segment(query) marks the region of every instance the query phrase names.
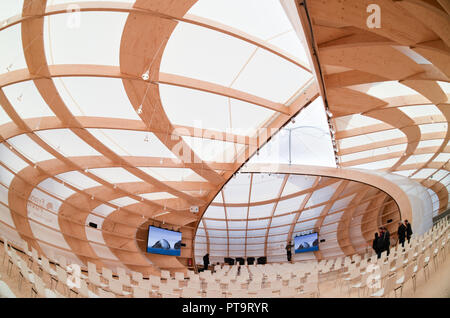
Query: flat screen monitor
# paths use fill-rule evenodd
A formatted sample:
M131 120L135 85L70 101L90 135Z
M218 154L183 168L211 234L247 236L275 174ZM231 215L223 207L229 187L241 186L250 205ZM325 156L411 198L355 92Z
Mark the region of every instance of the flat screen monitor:
M294 240L295 252L295 253L299 253L319 250L318 233L313 233L309 234L300 236L296 236Z
M182 233L152 226L149 226L147 248L147 252L150 253L175 256L180 256L181 248Z

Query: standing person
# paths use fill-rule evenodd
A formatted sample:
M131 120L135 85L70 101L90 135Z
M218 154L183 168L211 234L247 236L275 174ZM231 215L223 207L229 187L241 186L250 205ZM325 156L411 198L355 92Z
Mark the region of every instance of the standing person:
M291 259L291 255L292 255L291 249L293 246L289 241L288 244L286 246L287 259L290 263Z
M410 243L410 239L413 233L412 231L411 224L407 221L409 220L405 220L406 230L406 235L408 242L409 243Z
M209 265L209 253L208 253L204 255L203 259L204 267L204 271L208 269Z
M378 258L382 257L381 256L381 254L385 249L384 234L384 230L383 227L380 227L379 229L377 242L377 246Z
M390 233L386 227L384 227L384 243L385 245L384 250L388 251L387 252L388 257L390 253Z
M378 232L375 232L375 237L373 241L372 246L373 250L374 250L378 257L379 259L381 256L381 251L380 253L378 247L377 243L378 245L379 236Z
M399 224L397 232L398 236L399 244L401 244L403 248L404 246L404 244L406 235L407 227L402 223L404 222L399 221L398 224Z

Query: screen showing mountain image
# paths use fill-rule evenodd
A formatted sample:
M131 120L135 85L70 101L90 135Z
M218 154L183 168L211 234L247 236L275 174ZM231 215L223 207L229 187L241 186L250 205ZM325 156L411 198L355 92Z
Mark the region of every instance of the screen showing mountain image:
M296 236L294 240L295 252L295 253L299 253L319 250L318 237L318 233L313 233L309 234L300 236Z
M152 226L149 226L148 239L147 248L147 252L152 253L159 254L176 256L180 256L181 241L182 237L182 233Z

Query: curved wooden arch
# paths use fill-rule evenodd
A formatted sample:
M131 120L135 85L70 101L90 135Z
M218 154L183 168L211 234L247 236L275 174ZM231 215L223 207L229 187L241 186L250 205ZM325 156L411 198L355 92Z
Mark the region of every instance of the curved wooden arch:
M219 32L249 43L274 54L296 65L306 71L311 72L306 66L304 62L300 61L295 57L279 48L263 40L242 31L209 19L190 14L186 14L183 16L174 15L173 12L152 10L136 7L131 3L110 2L93 1L89 2L74 2L70 4L76 5L80 12L118 12L139 14L156 17L161 19L182 22L198 26ZM10 17L5 25L0 26L0 31L8 28L27 20L35 19L58 14L67 14L67 4L59 4L46 7L45 13L25 16L18 15L13 17Z

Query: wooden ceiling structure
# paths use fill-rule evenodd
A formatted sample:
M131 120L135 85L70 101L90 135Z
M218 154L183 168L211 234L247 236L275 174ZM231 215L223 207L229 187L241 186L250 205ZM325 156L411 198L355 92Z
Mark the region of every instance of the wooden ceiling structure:
M296 12L290 16L297 15L310 50L313 69L326 105L330 112L330 129L336 140L336 152L340 170L355 168L386 171L412 178L428 189L435 207L434 216L447 210L449 201L450 177L449 171L450 110L449 97L450 33L449 2L445 0L375 0L299 0L295 2ZM331 256L351 255L369 243L378 227L401 218L413 218L405 207L401 216L396 214L398 201L385 194L371 195L370 188L361 184L353 201L345 209L336 231L337 246L325 247L325 253ZM364 202L367 196L372 198L366 215L353 226L363 233L364 239L356 248L350 236L349 224L358 202ZM323 203L325 207L314 225L307 228L323 234L321 228L333 203L345 192L346 184L341 184L328 201ZM280 239L274 249L274 253L284 260L284 250L279 247L291 241L293 231L308 199L308 196L299 202L300 207L288 233L288 238ZM374 15L369 6L378 5L380 28L372 28ZM312 168L299 170L307 176L311 170L315 173L322 169ZM396 233L396 221L388 227L391 232ZM376 186L376 182L369 177L366 183ZM370 222L372 214L368 211L375 211L375 222ZM317 259L324 257L321 252L314 252ZM264 255L268 255L266 234ZM381 85L375 94L369 90ZM439 127L429 131L425 128L435 125ZM229 248L221 251L230 256ZM266 229L268 234L273 214ZM317 189L311 187L309 196ZM243 169L250 173L257 170ZM281 198L279 194L275 200L279 202ZM333 175L333 171L327 171L329 176ZM205 244L212 240L209 236ZM269 168L261 171L271 172ZM288 171L297 171L294 167ZM249 202L248 207L255 203Z
M278 103L238 90L206 81L160 72L159 68L165 47L176 25L181 21L210 29L249 43L281 58L304 70L310 71L303 63L267 42L221 24L186 14L197 0L137 1L133 4L106 2L85 2L75 3L81 12L127 12L128 16L121 39L120 52L120 66L67 64L49 65L46 58L44 40L44 19L48 16L67 13L65 5L47 6L47 1L24 0L22 13L5 21L0 28L0 32L16 25L20 26L23 50L27 68L6 72L0 75L0 104L11 121L0 126L1 143L28 166L18 172L2 161L1 166L14 176L9 185L1 184L7 191L8 200L1 204L10 211L12 222L2 222L2 227L14 232L40 253L45 254L49 247L60 253L72 253L85 265L89 262L113 268L120 265L148 274L157 274L160 269L183 270L192 256L194 231L208 205L226 182L254 152L269 140L272 135L319 95L317 86L312 80L287 104ZM274 115L264 122L253 135L237 135L172 124L166 114L159 93L159 84L182 87L214 94L242 101L274 111ZM73 115L60 95L54 82L57 77L80 77L121 78L128 99L141 120L133 120ZM130 129L143 132L152 132L163 145L174 153L175 159L151 157L120 156L90 133L89 128L112 129ZM149 224L160 224L181 230L187 246L179 258L145 253L139 245L147 240L138 233ZM15 102L8 99L3 88L31 81L55 117L22 118L16 110ZM235 143L243 146L232 162L205 162L183 141L182 136L198 137ZM39 136L40 131L62 129L69 130L85 143L98 152L98 156L66 156ZM64 248L54 242L35 237L27 209L31 204L57 220L57 227L68 248ZM175 169L189 169L204 181L165 181L149 175L136 167L161 167ZM8 140L24 134L55 158L34 163ZM95 169L118 167L142 181L111 183L94 173ZM93 180L99 185L82 189L64 181L56 175L75 171ZM74 193L62 200L60 196L38 186L44 181L50 179ZM42 203L33 201L32 192L37 189L54 200L63 201L57 211ZM101 229L88 229L87 222L92 215L103 220ZM172 198L151 200L144 198L141 193L168 193ZM112 262L98 252L98 248L110 250L118 261ZM86 234L87 230L99 232L104 242L92 241ZM33 225L55 233L54 226L33 220ZM134 204L123 206L111 202L124 197L134 200ZM105 205L114 211L105 217L95 210ZM199 213L195 214L189 211L191 206L199 206ZM148 79L141 76L147 69Z
M315 0L295 2L313 57L313 71L295 57L262 39L217 22L187 13L197 0L138 0L134 3L92 1L75 3L81 12L119 12L128 14L121 38L119 66L76 64L50 64L46 57L44 38L44 22L46 17L67 13L65 5L47 5L47 1L24 0L22 13L5 21L0 25L0 32L19 26L26 68L0 73L0 103L4 112L11 120L0 126L0 141L8 151L26 166L18 172L2 160L0 166L7 173L13 176L8 184L2 180L2 191L7 195L1 202L2 213L8 209L11 221L0 220L3 232L13 232L44 255L48 249L73 254L86 266L87 261L113 268L122 265L145 274L157 274L160 269L184 270L189 259L194 257L194 239L198 227L207 230L208 218L202 218L207 208L219 194L222 198L226 225L229 219L223 187L251 156L304 107L323 94L333 117L341 169L384 160L396 159L386 170L393 172L413 170L411 179L425 169L446 172L438 181L431 176L415 178L439 197L439 212L446 210L448 203L448 163L437 160L438 156L449 152L450 130L422 134L420 125L431 123L447 123L450 116L448 94L439 83L449 81L450 69L448 0L365 1L361 0ZM179 22L202 27L251 44L317 76L317 81L309 80L287 103L280 103L223 85L194 78L161 72L160 68L165 47ZM381 191L367 183L336 179L331 175L317 178L312 187L302 190L303 199L298 202L299 209L291 212L293 219L286 234L290 240L309 200L322 186L340 182L332 197L324 203L322 213L314 219L313 229L321 229L327 216L334 214L333 203L351 194L355 194L332 231L337 239L327 255L315 254L318 259L341 253L348 255L360 250L372 237L372 230L398 212L399 200L394 200L391 193ZM165 111L160 92L160 84L192 89L246 102L274 112L253 134L241 135L172 124ZM66 77L91 77L120 79L129 101L140 120L73 115L59 92L54 80ZM114 129L150 132L177 158L125 156L119 155L93 135L89 129ZM143 253L142 244L145 240L142 229L151 224L162 224L182 231L186 247L179 258ZM16 102L8 98L5 89L22 83L32 83L42 99L55 116L22 118ZM231 162L203 161L181 137L194 137L231 142L242 147ZM97 156L67 156L43 139L38 132L65 128L97 152ZM416 91L416 95L378 98L368 94L360 85L395 81ZM188 169L201 178L196 180L167 181L148 174L138 167ZM37 162L29 159L11 140L20 136L26 136L54 158ZM344 139L397 129L405 136L343 147ZM121 168L140 182L111 182L93 172L102 168ZM414 105L435 105L441 113L437 115L410 117L399 108ZM264 253L271 253L270 230L277 203L284 199L281 194L290 174L286 174L284 184L272 200L275 204L263 237ZM367 27L367 6L371 3L380 4L383 27L374 30ZM96 185L80 189L57 175L74 171L94 181ZM405 149L346 161L344 156L405 143ZM362 115L382 122L355 128L341 126L338 122L354 115ZM68 247L35 236L33 225L59 235ZM33 194L36 189L50 198L62 202L57 211L50 206L33 200ZM45 180L51 180L73 194L63 197L40 186ZM30 205L37 207L52 220L56 220L54 225L32 219L28 211ZM407 48L431 62L420 65L397 47ZM87 224L92 216L102 219L102 229L90 229ZM432 154L425 162L410 164L408 158L422 154ZM360 227L364 239L357 242L352 239L352 227ZM167 193L171 198L147 199L141 194ZM420 141L439 140L439 145L418 148ZM104 242L91 240L86 230L98 232ZM113 202L126 196L135 203L122 206ZM115 256L113 261L99 253L100 248ZM105 207L113 211L106 216L97 211ZM191 206L199 206L199 213L194 214L189 211ZM361 217L358 224L351 221L356 215ZM249 199L245 206L259 205ZM246 217L246 230L251 219ZM364 203L365 211L357 210ZM225 253L230 256L229 243ZM232 231L227 225L222 231ZM141 76L147 71L148 79Z
M449 2L445 0L360 1L356 0L337 1L339 0L323 1L297 1L297 8L305 29L309 29L313 48L316 53L316 72L324 90L329 109L334 115L332 120L336 133L339 161L342 168L363 168L383 170L404 175L417 181L434 192L439 197L439 207L434 213L442 213L448 207L448 159L450 130L448 126L450 111L448 82L450 77L450 32ZM378 5L380 27L371 27L374 11L368 9L370 4ZM352 126L350 121L355 118L359 119L359 124ZM378 86L382 88L377 94L370 90ZM388 136L382 139L372 138L375 134ZM441 128L428 131L433 125ZM401 134L389 134L395 131ZM408 91L403 93L405 86Z

